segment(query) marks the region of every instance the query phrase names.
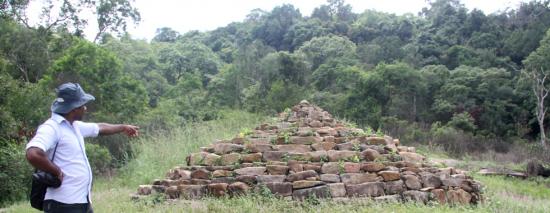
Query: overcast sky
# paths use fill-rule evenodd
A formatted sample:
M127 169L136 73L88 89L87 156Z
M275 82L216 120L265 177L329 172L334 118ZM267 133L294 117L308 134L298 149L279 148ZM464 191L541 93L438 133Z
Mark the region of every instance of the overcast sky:
M145 39L149 40L153 38L157 28L165 27L169 27L181 33L193 30L208 31L224 26L232 22L238 22L243 21L246 16L252 10L258 8L266 11L270 11L275 7L286 3L290 4L299 9L303 16L310 16L314 8L326 3L326 0L136 0L134 5L137 7L141 14L142 20L138 26L132 26L127 29L134 38ZM428 6L425 0L346 0L345 2L351 5L354 13L360 13L367 9L372 9L386 12L399 14L410 13L416 14L424 7ZM477 8L482 10L487 14L502 10L509 8L517 8L520 2L528 2L528 0L462 0L461 2L470 10ZM96 24L95 26L92 19L86 33L87 37L93 37L95 33Z

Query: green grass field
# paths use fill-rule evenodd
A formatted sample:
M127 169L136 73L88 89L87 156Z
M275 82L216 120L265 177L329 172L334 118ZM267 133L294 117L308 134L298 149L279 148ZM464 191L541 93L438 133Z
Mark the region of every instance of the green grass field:
M111 177L96 177L92 194L94 211L99 212L238 212L523 212L550 212L550 181L542 179L521 180L502 177L492 177L473 175L475 179L481 181L485 187L484 192L485 202L476 206L449 206L434 204L396 203L392 204L382 203L377 203L367 200L342 201L316 200L304 202L297 202L275 198L270 196L250 195L238 198L225 198L219 199L209 198L191 201L187 200L166 201L159 196L151 196L145 199L137 201L132 201L129 195L135 193L139 184L149 184L154 178L163 178L166 171L174 166L184 164L185 158L189 153L198 151L200 147L211 143L217 139L231 139L244 128L252 128L264 122L269 122L269 118L237 111L230 111L225 113L224 119L195 124L168 134L152 138L144 138L133 141L137 143L136 150L140 154ZM4 209L8 212L35 212L27 202L21 202Z

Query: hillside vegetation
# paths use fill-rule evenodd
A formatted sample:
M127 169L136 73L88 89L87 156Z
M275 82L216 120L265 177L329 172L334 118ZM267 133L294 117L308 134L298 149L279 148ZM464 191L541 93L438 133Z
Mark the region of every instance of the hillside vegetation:
M178 32L160 25L152 41L134 39L124 30L128 22L139 21L139 13L131 0L86 1L78 0L73 4L62 4L58 1L46 2L44 13L60 12L58 19L47 19L35 26L30 26L25 18L29 1L1 1L0 9L0 152L0 206L26 199L31 168L25 161L23 148L41 122L47 118L55 87L65 81L77 82L97 99L89 105L89 121L134 123L143 128L143 145L161 132L176 135L200 122L231 118L223 110L241 110L270 116L304 99L360 127L369 127L401 139L402 143L441 148L453 157L467 156L474 160L504 162L522 166L531 157L550 164L550 156L546 147L547 116L544 112L549 103L542 99L550 81L542 81L550 72L550 0L538 0L522 3L516 8L489 14L476 9L470 11L458 0L434 0L418 14L397 15L370 10L355 14L345 0L330 0L314 9L311 14L303 14L291 4L284 4L267 11L257 9L250 12L244 20L206 32ZM87 150L96 176L115 174L114 179L135 176L145 179L152 176L127 174L123 171L143 171L130 169L149 149L123 137L106 137L90 141ZM78 11L94 12L99 22L99 33L93 42L83 39L84 22ZM197 136L196 140L207 140Z

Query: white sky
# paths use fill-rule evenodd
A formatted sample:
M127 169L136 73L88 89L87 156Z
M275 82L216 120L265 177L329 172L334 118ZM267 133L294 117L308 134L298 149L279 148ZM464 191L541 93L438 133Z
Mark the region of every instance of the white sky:
M134 38L145 39L149 40L153 38L157 28L165 27L169 27L183 34L188 31L193 30L208 31L224 26L232 22L239 22L244 20L246 16L252 10L258 8L266 11L270 11L275 7L287 3L291 4L298 8L303 16L310 16L314 8L326 3L326 0L136 0L134 4L141 13L142 20L138 26L131 26L127 29ZM360 13L367 9L372 9L386 12L399 14L410 13L416 14L424 7L428 6L425 0L345 0L346 3L351 5L354 13ZM528 0L462 0L461 2L470 10L477 8L482 10L487 14L502 10L509 8L517 8L520 2L528 2ZM95 34L95 27L93 21L89 19L90 25L85 32L87 37L93 37Z

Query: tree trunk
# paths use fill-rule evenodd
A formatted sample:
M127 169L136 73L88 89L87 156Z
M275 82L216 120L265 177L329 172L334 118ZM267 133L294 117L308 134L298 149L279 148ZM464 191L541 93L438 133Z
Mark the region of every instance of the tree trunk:
M541 69L541 72L535 71L531 73L531 77L533 81L533 91L535 96L537 100L536 111L537 120L539 124L541 141L541 146L546 147L546 139L544 125L544 121L546 110L544 105L545 99L549 92L546 87L545 82L547 75Z

